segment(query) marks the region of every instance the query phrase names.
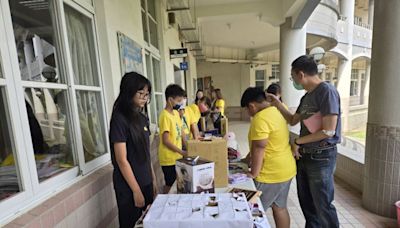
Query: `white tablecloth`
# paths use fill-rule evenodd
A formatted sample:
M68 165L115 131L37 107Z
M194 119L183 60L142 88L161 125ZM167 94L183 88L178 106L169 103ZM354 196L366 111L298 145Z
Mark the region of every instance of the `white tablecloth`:
M144 228L151 228L209 228L213 227L224 228L253 228L253 221L248 203L245 197L234 198L231 193L218 193L214 194L210 194L176 194L158 195L151 207L144 220ZM215 196L218 204L217 206L207 206L210 201L210 196Z
M187 224L181 227L177 221L171 223L171 219L169 219L167 223L159 219L155 215L153 212L151 216L147 214L144 220L144 228L151 228L155 227L159 228L168 228L184 227L195 228L199 227L203 228L224 227L242 227L240 226L233 226L231 220L219 220L218 226L213 225L209 225L208 221L201 220L197 220L193 223ZM225 188L215 188L216 193L226 193L232 188L241 188L245 189L256 190L253 180L249 179L248 181L232 185ZM254 225L258 228L270 228L269 223L264 213L264 217L258 221L254 221ZM177 193L176 188L176 181L169 192L173 197ZM259 198L257 200L260 210L264 211L263 207ZM153 226L151 222L148 222L153 219L159 220L155 223L153 223L157 226ZM191 213L192 208L185 213ZM185 194L182 194L178 196L185 196ZM149 212L152 210L154 203ZM180 216L184 216L184 212L183 214ZM249 227L253 227L253 223L252 225ZM165 225L168 223L170 225ZM215 223L215 218L214 221Z

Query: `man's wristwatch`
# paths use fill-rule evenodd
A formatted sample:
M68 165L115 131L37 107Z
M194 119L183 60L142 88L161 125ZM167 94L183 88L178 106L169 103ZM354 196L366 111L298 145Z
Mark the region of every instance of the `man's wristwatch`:
M297 139L299 138L295 138L294 140L294 144L298 146L301 146L301 144L297 143Z

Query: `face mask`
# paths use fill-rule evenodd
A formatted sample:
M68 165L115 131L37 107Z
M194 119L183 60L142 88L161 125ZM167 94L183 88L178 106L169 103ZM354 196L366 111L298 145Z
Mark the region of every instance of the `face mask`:
M175 110L179 110L181 108L181 104L177 104L173 106L174 111Z
M183 103L181 104L183 108L186 107L187 101L187 99L185 99L181 102Z
M293 83L293 85L295 89L300 90L304 90L303 86L301 84L297 84L294 80Z

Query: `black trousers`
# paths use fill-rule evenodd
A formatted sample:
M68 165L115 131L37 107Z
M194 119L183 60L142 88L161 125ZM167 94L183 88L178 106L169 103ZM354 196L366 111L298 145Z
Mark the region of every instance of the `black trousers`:
M153 202L153 185L151 184L140 188L145 199L145 206L142 208L135 207L135 201L134 203L133 193L130 189L126 190L115 189L117 204L118 208L119 224L121 228L133 228L136 222L140 217L147 206Z

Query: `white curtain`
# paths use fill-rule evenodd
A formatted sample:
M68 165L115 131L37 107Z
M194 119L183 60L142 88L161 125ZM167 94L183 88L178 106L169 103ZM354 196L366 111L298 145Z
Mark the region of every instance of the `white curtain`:
M98 86L97 79L98 75L96 75L97 69L95 55L93 50L94 42L92 34L92 27L91 20L78 12L67 6L65 6L65 11L68 34L69 44L74 72L74 80L75 84L91 86ZM86 161L105 153L104 133L102 129L100 117L101 113L101 105L98 92L77 91L76 95L77 95L80 125Z

